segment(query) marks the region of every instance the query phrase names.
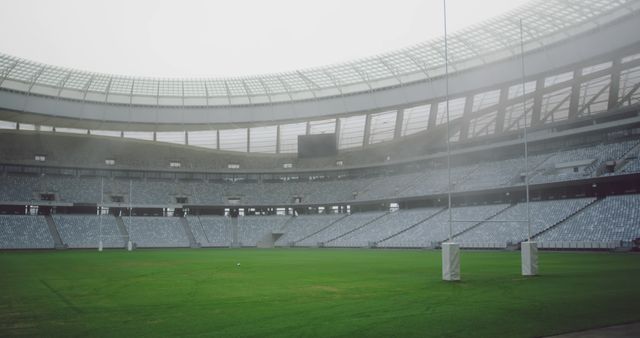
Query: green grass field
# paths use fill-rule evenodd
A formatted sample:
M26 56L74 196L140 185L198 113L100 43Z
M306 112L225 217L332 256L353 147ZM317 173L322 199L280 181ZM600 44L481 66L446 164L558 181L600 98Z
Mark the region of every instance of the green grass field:
M531 337L640 320L640 255L601 253L540 253L540 277L524 278L519 275L519 252L462 252L462 282L453 283L441 282L440 252L416 250L265 249L183 249L123 251L0 252L0 336L260 336L366 336Z

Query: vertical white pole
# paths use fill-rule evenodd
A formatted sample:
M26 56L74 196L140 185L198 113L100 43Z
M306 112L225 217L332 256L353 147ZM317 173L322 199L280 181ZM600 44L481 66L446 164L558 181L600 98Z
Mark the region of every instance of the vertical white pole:
M527 218L528 234L528 241L531 241L532 234L531 229L530 201L529 178L528 153L527 116L526 103L525 89L526 91L525 72L524 54L523 31L523 26L522 19L520 19L520 34L521 60L522 89L523 100L524 132L524 146L525 168L525 179L526 201Z
M531 222L530 200L529 179L528 152L527 115L525 91L526 87L525 82L524 45L523 38L523 23L521 18L520 20L520 37L521 59L522 85L524 128L523 134L524 138L525 168L526 209L527 215L527 222L528 234L527 241L521 243L521 273L525 276L532 276L537 275L538 265L537 244L531 240L532 235Z
M132 181L130 178L129 191L129 220L130 228L128 229L133 229L132 220ZM127 244L127 249L128 251L132 251L131 232L130 230L129 232L129 240Z
M446 123L446 139L447 161L448 185L448 239L450 243L452 240L452 192L451 171L450 136L449 96L449 85L448 62L448 51L447 28L447 23L446 0L443 0L444 20L444 37L445 59L445 89Z
M99 244L98 242L99 247L99 251L102 251L103 246L102 235L102 206L104 202L104 186L103 177L101 177L101 201L99 207L98 205L99 223Z
M452 225L453 221L452 212L452 193L451 170L450 127L449 102L449 84L448 61L447 19L446 4L446 0L443 0L444 28L445 65L445 95L446 117L446 138L447 160L448 186L448 241L442 244L442 279L446 281L456 281L460 280L460 263L459 248L458 244L454 243L452 239L453 233Z

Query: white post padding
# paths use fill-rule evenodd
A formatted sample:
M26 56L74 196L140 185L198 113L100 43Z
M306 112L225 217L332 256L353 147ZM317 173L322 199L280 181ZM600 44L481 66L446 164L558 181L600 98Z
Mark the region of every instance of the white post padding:
M98 251L101 251L99 252L103 251L103 242L101 239L99 242Z
M132 241L129 240L127 244L127 249L128 251L132 251L133 247Z
M537 243L531 241L521 242L521 252L522 274L524 276L533 276L537 275L538 271L538 250Z
M442 279L445 281L460 281L460 248L458 243L448 243L442 243Z

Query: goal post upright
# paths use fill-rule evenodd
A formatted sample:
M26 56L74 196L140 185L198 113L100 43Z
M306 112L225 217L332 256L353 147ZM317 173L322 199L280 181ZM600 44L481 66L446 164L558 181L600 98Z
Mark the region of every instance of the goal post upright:
M458 244L453 242L453 232L452 225L453 221L452 210L452 190L451 167L451 157L450 140L451 136L450 125L449 102L449 83L448 60L447 20L446 4L446 0L443 0L444 36L444 47L445 53L444 57L445 71L445 99L446 121L446 140L447 160L448 194L447 192L448 206L448 241L441 244L442 256L442 279L445 281L456 281L460 280L460 249Z
M526 88L524 52L523 27L523 20L519 19L520 39L521 65L522 88L524 127L523 131L524 145L525 177L526 212L527 232L527 241L521 242L521 272L523 276L533 276L537 275L538 265L538 252L537 243L532 240L531 215L530 204L530 194L529 179L530 175L529 171L528 154L528 135L526 101Z

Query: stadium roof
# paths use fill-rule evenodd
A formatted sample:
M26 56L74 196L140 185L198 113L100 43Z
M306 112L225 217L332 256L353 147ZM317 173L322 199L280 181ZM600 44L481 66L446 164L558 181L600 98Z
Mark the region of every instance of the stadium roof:
M42 64L0 53L0 88L27 93L94 102L140 105L179 106L215 106L256 104L305 100L367 92L436 78L444 75L444 38L438 38L403 49L346 63L282 73L254 76L223 78L153 78L124 76L96 73ZM603 0L549 0L536 1L496 18L467 28L448 37L450 72L458 72L515 56L520 54L520 39L519 22L522 18L525 51L536 50L606 24L640 9L640 0L607 1Z

